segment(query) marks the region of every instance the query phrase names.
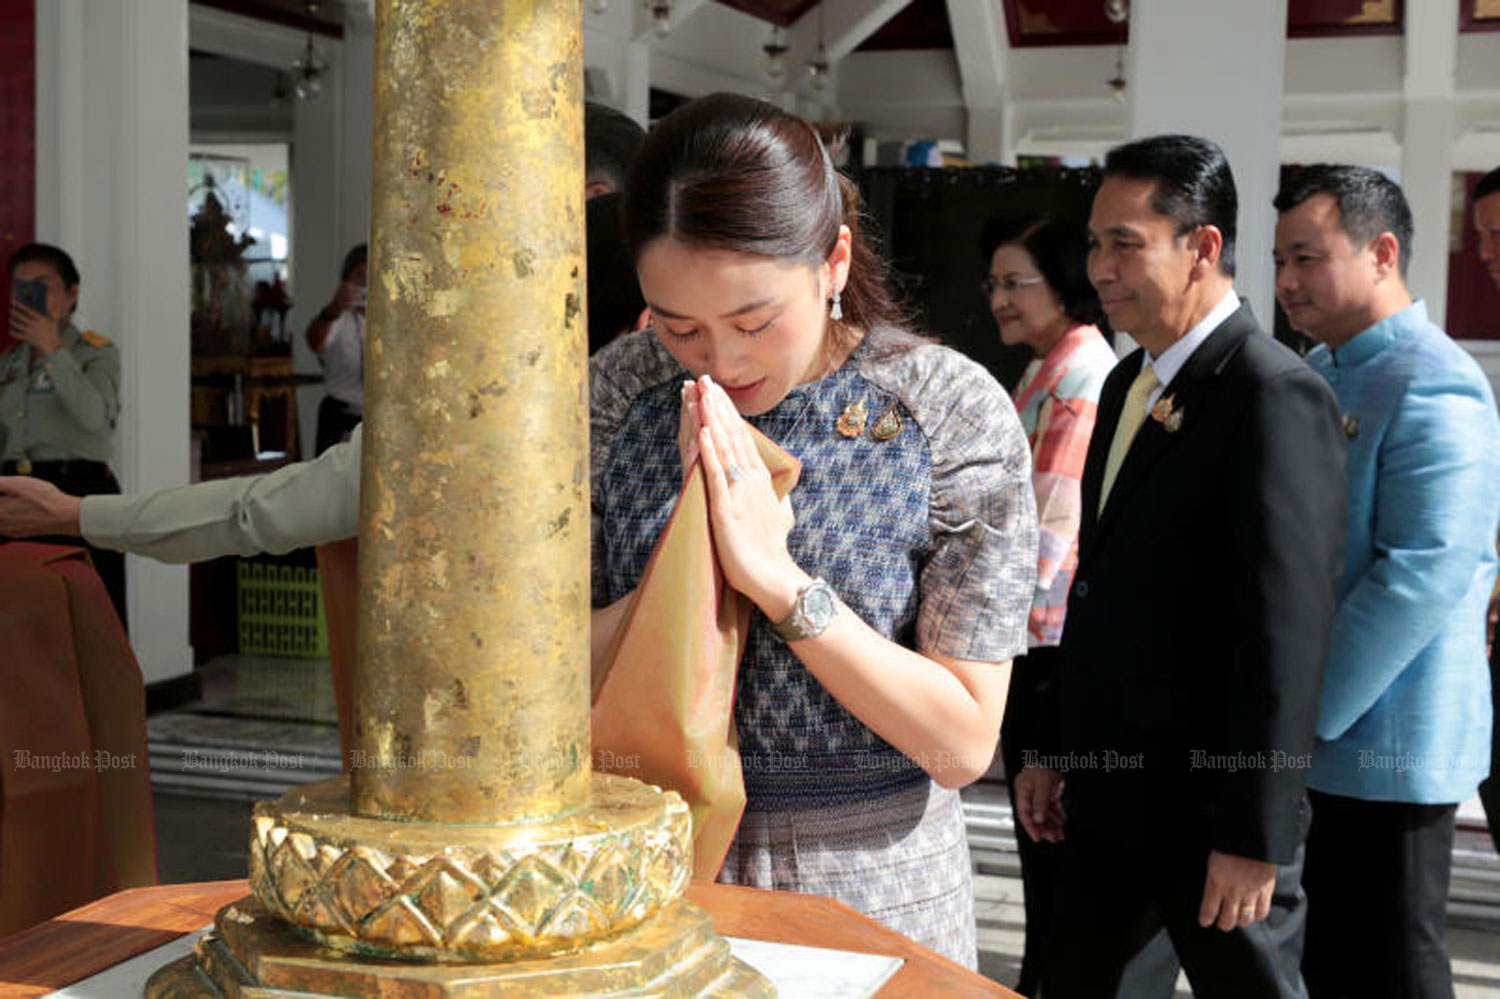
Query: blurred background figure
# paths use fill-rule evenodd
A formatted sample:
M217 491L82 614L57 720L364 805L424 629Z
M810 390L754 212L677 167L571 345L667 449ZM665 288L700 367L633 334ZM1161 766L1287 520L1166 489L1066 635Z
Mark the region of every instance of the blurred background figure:
M8 329L13 341L0 358L0 474L30 476L52 483L65 492L79 495L118 494L121 488L107 463L113 456L113 432L119 409L120 354L108 338L91 331L80 331L73 322L82 279L69 253L50 244L32 243L19 248L8 261L12 290ZM87 546L121 620L125 622L125 580L122 554ZM85 544L77 537L54 536L36 539L68 544Z
M364 345L365 339L368 266L368 247L362 243L352 248L346 256L341 269L341 280L333 298L311 321L306 332L307 344L319 357L324 370L325 396L318 409L315 451L320 454L332 445L345 439L362 418Z
M1500 617L1500 584L1496 585L1487 616L1487 636L1491 681L1492 715L1496 725L1492 728L1490 773L1479 789L1493 842L1500 853L1500 657L1494 643L1495 624ZM1473 219L1479 239L1478 253L1496 287L1500 292L1500 168L1495 168L1482 177L1473 191Z

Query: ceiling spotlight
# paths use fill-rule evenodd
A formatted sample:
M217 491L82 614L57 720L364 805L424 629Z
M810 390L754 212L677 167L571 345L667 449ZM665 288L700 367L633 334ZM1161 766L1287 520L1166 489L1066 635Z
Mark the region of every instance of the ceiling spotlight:
M1105 16L1113 23L1119 24L1127 21L1129 17L1129 0L1105 0L1104 7Z
M786 71L785 56L789 49L784 32L780 25L773 25L770 36L763 46L763 50L766 56L765 73L772 82L778 82L784 78Z
M610 5L609 0L590 0L589 8L591 12L596 15L601 15L607 12Z

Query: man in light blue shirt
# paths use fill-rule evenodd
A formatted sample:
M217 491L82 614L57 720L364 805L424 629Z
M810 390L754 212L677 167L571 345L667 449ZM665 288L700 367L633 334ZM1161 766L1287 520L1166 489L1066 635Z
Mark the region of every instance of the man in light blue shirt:
M1319 342L1307 361L1327 379L1338 398L1348 445L1348 506L1344 571L1325 673L1309 787L1314 810L1303 879L1309 906L1303 972L1312 998L1340 996L1452 997L1444 918L1457 803L1471 795L1489 770L1491 709L1485 654L1485 610L1497 569L1494 540L1500 519L1500 429L1488 380L1473 359L1430 321L1424 303L1413 301L1404 283L1413 223L1401 188L1375 171L1350 166L1312 166L1289 175L1275 201L1277 294L1292 326Z

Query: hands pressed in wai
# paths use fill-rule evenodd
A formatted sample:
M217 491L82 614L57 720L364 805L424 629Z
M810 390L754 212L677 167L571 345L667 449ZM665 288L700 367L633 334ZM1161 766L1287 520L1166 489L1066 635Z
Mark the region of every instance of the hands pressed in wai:
M684 384L678 441L685 477L695 460L701 459L708 496L711 527L718 559L729 585L754 601L771 620L779 620L791 611L799 587L812 579L794 563L787 549L787 539L795 520L789 499L777 499L769 471L760 457L751 429L722 388L705 376Z
M29 476L2 476L0 480L0 537L32 537L44 535L78 535L81 499L63 492L51 483Z

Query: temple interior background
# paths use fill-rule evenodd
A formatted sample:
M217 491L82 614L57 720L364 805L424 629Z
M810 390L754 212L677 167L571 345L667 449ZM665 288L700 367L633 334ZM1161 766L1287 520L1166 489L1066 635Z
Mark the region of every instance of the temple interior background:
M1410 285L1434 316L1500 384L1500 310L1475 255L1466 195L1480 174L1500 164L1500 0L717 0L583 0L587 95L646 124L695 96L726 89L770 98L810 119L850 130L840 163L862 182L876 230L929 331L985 361L1002 381L1013 381L1024 360L1000 348L976 284L984 272L976 241L984 217L1046 202L1060 211L1082 212L1092 169L1111 145L1152 131L1202 132L1225 146L1241 189L1241 289L1261 317L1271 317L1270 200L1282 166L1325 160L1380 168L1405 186L1417 223ZM344 250L368 238L374 0L0 0L0 250L39 238L70 249L84 277L80 316L121 346L124 376L113 466L126 492L271 468L311 454L321 377L301 332L334 291ZM338 737L311 553L278 558L224 559L189 568L128 557L129 635L145 680L163 882L243 876L247 803L338 772ZM1500 871L1476 800L1462 805L1450 903L1451 945L1461 996L1500 996ZM981 971L1008 982L1018 961L1021 905L1009 810L998 774L966 791L970 836L980 876Z

